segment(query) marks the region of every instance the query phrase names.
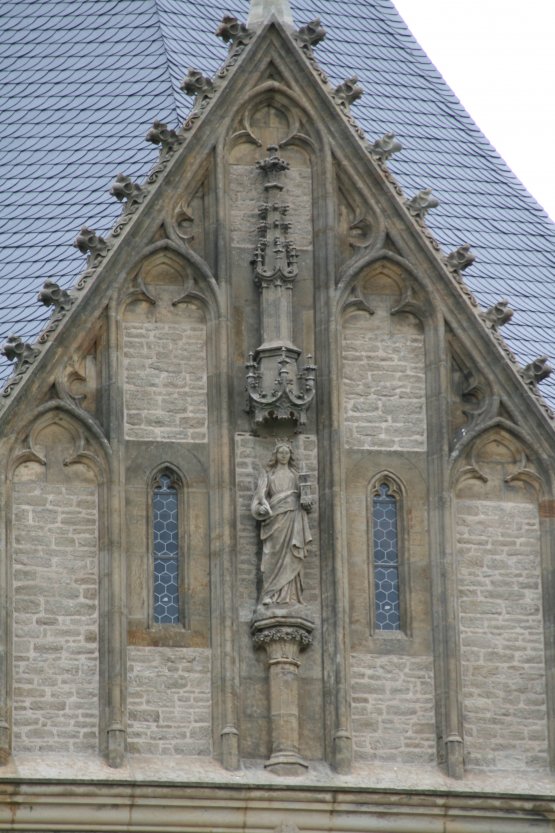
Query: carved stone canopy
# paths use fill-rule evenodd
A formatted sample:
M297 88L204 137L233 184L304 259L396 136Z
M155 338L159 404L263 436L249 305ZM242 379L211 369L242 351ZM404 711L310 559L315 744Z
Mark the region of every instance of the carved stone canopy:
M255 424L271 421L289 420L302 426L306 421L306 411L314 396L316 367L309 354L303 369L299 372L297 364L302 351L293 344L293 285L298 274L297 253L294 243L290 238L291 224L288 219L289 205L283 201L284 177L289 169L289 163L278 155L278 146L268 146L268 156L258 161L256 166L264 179L261 190L264 200L258 204L258 240L252 261L254 270L254 279L261 292L260 313L262 344L248 356L246 381L249 411Z

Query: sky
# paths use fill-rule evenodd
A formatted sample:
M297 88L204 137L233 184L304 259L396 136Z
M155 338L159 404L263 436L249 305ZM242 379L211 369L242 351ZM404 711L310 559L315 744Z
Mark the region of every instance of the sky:
M414 35L483 132L527 188L555 221L555 0L456 0L393 0Z

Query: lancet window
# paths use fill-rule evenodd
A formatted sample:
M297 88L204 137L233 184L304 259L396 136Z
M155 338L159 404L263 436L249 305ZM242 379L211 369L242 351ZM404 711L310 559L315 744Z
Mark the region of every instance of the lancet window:
M400 581L400 495L387 480L380 480L372 491L371 504L373 568L373 594L374 614L373 618L375 631L391 631L402 630L402 605Z
M160 473L153 484L152 495L152 518L153 588L153 623L161 625L170 624L179 624L181 620L181 609L180 588L181 583L180 568L180 500L181 484L172 471L167 469Z

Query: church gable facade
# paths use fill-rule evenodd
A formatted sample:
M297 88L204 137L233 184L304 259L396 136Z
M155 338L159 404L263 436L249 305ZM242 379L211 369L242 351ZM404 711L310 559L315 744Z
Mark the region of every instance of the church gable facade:
M435 197L425 191L407 199L388 172L387 157L401 150L392 134L369 144L350 117L349 105L362 92L353 78L332 91L313 54L324 33L317 21L295 32L286 18L253 16L250 28L225 17L219 34L231 43L228 62L213 80L191 69L183 86L196 100L188 121L177 132L155 121L148 138L161 146L159 162L142 187L120 174L111 188L125 209L109 240L84 227L76 242L88 265L71 293L45 286L43 301L54 306L53 317L35 346L11 340L16 367L4 391L0 447L2 502L0 747L6 782L30 783L56 765L59 807L71 782L82 803L105 800L105 810L85 829L122 829L108 807L126 801L133 781L138 810L128 829L171 829L174 798L183 830L371 830L418 805L410 830L442 829L429 789L464 831L551 829L553 808L543 792L533 813L519 794L499 809L499 795L521 777L550 785L555 758L553 453L555 433L535 387L546 370L541 361L520 371L498 332L510 313L502 304L482 312L461 279L469 247L444 255L424 224ZM20 806L45 813L40 790ZM326 806L332 790L339 795L335 820ZM240 815L253 800L260 801L260 815ZM76 824L75 810L64 808L66 824ZM148 815L148 801L157 805L157 820ZM115 800L110 781L124 791Z

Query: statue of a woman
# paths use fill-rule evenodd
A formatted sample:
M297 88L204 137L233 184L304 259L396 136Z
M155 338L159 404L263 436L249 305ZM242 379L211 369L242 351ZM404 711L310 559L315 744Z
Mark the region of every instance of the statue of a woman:
M260 536L263 544L261 568L263 579L261 599L263 605L302 604L302 570L307 547L312 539L306 514L313 508L310 501L301 501L299 480L291 447L286 443L280 443L276 447L265 472L260 477L251 506L252 515L261 522Z

